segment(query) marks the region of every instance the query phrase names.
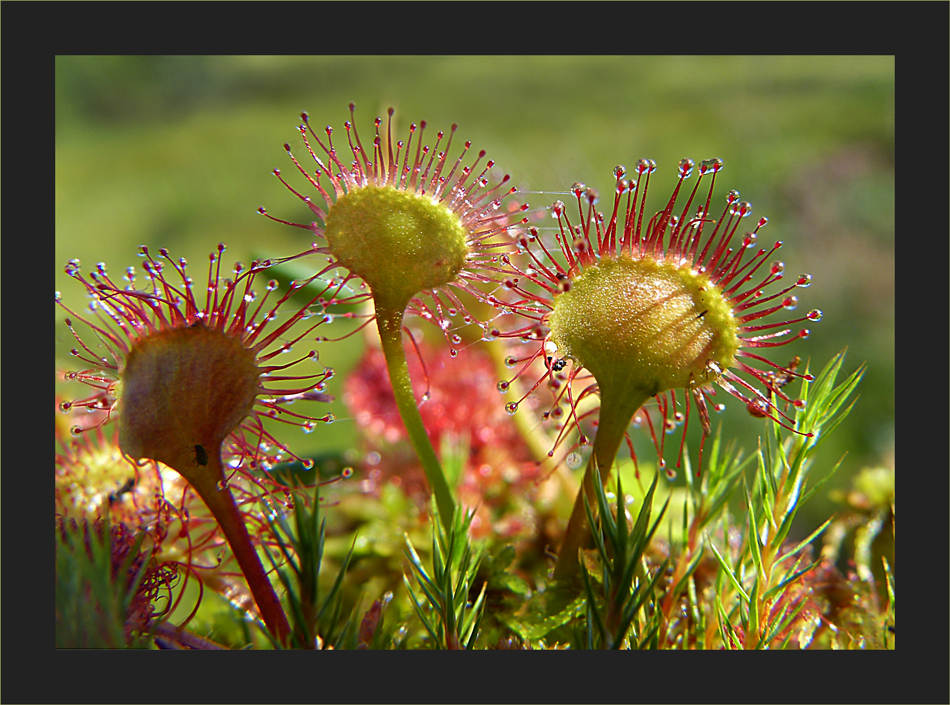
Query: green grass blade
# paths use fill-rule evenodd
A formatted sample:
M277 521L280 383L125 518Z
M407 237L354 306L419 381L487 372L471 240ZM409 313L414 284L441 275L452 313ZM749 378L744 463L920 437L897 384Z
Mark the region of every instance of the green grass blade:
M733 571L726 561L716 548L710 537L704 533L706 541L720 565L723 573L744 601L749 602L750 598L743 588Z

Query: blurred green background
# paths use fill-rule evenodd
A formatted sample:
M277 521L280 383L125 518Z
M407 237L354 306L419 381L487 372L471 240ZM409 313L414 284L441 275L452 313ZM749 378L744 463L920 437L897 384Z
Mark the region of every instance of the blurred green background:
M357 104L357 126L366 141L374 117L395 106L400 138L411 121L428 120L430 134L458 122L457 138L487 152L521 190L550 192L525 197L532 205L547 206L575 180L609 192L613 166L649 156L660 166L650 185L655 207L673 187L678 159L721 157L725 163L716 198L734 188L771 222L760 234L760 244L781 239L788 276L811 272L814 286L800 292L800 312L821 307L825 319L811 326L812 336L772 355L781 364L797 353L816 370L847 345L846 374L865 361L869 367L853 414L828 441L818 459L829 466L849 453L831 486L842 487L860 467L894 462L894 57L613 57L527 56L469 57L186 57L60 56L56 63L56 288L74 308L86 304L81 289L62 273L65 261L78 256L86 271L102 260L118 278L128 264L138 264L137 246L165 247L191 261L192 277L205 270L208 254L220 241L229 244L225 262L291 254L308 246L307 232L273 223L254 212L262 204L275 216L309 223L307 211L270 173L276 166L301 182L281 146L288 141L303 156L296 127L301 110L309 111L315 130L331 123L341 135L349 101ZM751 450L763 425L728 398L723 429ZM353 423L341 422L328 433L295 438L295 449L341 451L354 443ZM346 345L321 347L321 360L343 374L356 360L358 339ZM73 345L57 307L57 368L75 366L65 353ZM804 523L818 523L831 509L816 498ZM332 411L342 419L348 415L339 400ZM340 373L330 391L339 394Z

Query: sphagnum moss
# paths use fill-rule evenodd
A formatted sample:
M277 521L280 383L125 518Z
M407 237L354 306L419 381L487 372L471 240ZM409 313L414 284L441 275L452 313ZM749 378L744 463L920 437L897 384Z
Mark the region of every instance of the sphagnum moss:
M637 180L625 180L626 168L617 166L612 213L606 217L595 209L598 193L578 183L571 188L579 212L574 222L561 200L551 207L557 223L555 257L542 245L536 228L520 241L524 264L505 256L511 274L504 284L519 298L510 305L532 323L505 336L538 341L532 354L514 362L522 375L535 360L544 360L545 371L533 390L545 379L556 383L556 407L566 393L572 423L578 423L572 384L583 370L595 379L577 398L597 392L601 400L598 427L585 481L589 502L594 506L593 477L605 483L634 413L655 396L664 414L664 430L688 419L692 405L697 409L705 438L711 430L707 403L713 382L744 402L752 412L787 425L793 422L776 403L782 401L801 407L803 402L787 398L777 380L803 376L764 358L752 350L779 346L808 335L807 329L789 338L791 324L821 319L817 309L800 318L769 323L753 323L776 312L795 308L798 300L788 292L810 284L811 277L803 274L792 285L767 295L765 289L782 278L784 264L774 261L762 275L758 272L782 242L749 256L765 218L734 247L730 247L742 220L751 214L751 205L730 190L722 217L715 221L709 211L716 177L722 166L721 159L702 162L700 177L681 208L676 204L683 184L695 169L691 159L679 162L679 180L664 209L643 223L649 177L656 167L650 159L637 164ZM586 518L579 493L555 573L558 578L575 574L578 550L587 538ZM708 176L709 190L690 215L700 183ZM676 390L681 390L686 413L677 411ZM752 384L736 374L738 370L753 378ZM569 374L560 373L569 361L573 363ZM662 436L657 448L662 468ZM508 402L509 411L515 411L519 402ZM753 365L764 365L778 371L764 371Z

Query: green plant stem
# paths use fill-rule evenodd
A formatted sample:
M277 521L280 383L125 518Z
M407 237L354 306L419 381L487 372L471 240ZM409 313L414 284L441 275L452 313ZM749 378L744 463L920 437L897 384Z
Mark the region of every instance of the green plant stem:
M445 530L450 532L455 511L455 503L440 464L422 420L414 395L402 338L404 307L381 307L377 300L376 317L381 343L398 409L414 449L420 461L436 501Z
M599 480L603 486L607 481L610 471L633 415L652 396L638 388L622 385L601 389L601 409L592 452L586 469L582 486L577 496L553 573L554 580L572 580L577 578L579 569L578 550L586 546L591 538L584 505L583 496L586 491L590 506L595 509L597 502L594 480L599 471Z
M229 544L258 607L263 621L281 644L288 646L291 631L289 622L247 530L245 521L229 489L224 486L224 476L219 453L209 453L208 463L200 473L188 473L197 476L187 478L216 520Z

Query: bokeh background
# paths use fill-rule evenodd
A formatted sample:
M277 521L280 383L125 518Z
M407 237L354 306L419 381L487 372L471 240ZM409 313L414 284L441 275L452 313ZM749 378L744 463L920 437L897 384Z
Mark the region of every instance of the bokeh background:
M547 206L576 180L604 191L613 187L612 167L649 156L659 164L650 191L659 200L673 187L678 159L721 157L725 163L717 196L735 187L770 224L760 233L760 243L781 239L787 274L812 273L814 286L799 292L802 312L818 307L825 313L809 339L776 352L778 363L798 353L817 371L838 351L847 346L846 374L866 361L868 369L855 410L822 449L818 461L829 466L848 453L831 487L844 487L860 468L894 463L894 58L885 56L785 57L624 57L516 56L229 57L61 56L56 60L56 288L73 307L85 306L82 290L62 272L66 260L79 257L87 271L102 260L118 275L137 260L137 246L164 247L192 262L193 276L204 270L207 254L220 242L228 243L226 262L295 253L308 246L307 232L275 224L255 213L261 204L279 218L310 222L300 203L270 174L275 166L298 177L281 145L288 141L303 155L295 127L305 109L316 129L331 123L341 132L350 101L357 105L357 125L366 140L374 118L393 105L402 133L411 121L428 120L431 132L459 123L458 141L471 140L512 177L533 205ZM294 447L305 452L339 452L353 445L357 432L339 400L332 432L296 438ZM728 399L723 429L751 451L764 426ZM337 370L336 386L359 356L359 337L321 350L321 360ZM65 352L74 345L56 309L57 369L75 367ZM802 518L807 526L827 517L832 508L816 497Z

